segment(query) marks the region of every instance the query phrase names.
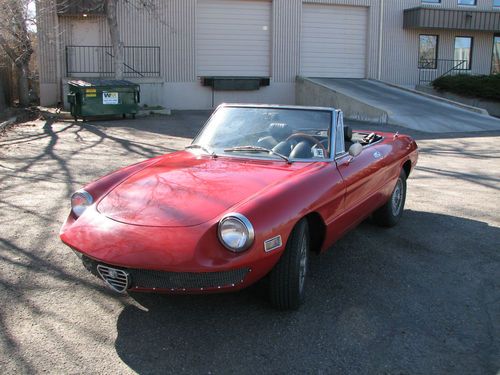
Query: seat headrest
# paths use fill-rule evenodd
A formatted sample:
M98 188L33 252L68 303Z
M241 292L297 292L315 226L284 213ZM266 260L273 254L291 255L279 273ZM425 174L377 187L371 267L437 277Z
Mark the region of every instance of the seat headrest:
M285 123L271 123L269 126L269 132L274 139L278 141L280 141L284 140L289 137L293 133L291 128Z
M352 129L348 126L344 126L344 140L347 141L351 141L352 139Z

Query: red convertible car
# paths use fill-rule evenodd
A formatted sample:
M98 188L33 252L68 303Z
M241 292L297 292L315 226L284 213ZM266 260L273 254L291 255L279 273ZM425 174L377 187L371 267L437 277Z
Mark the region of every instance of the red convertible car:
M402 216L406 193L406 180L418 160L417 144L410 137L399 134L353 130L343 125L342 111L330 108L264 105L224 104L218 107L191 145L184 150L156 157L122 169L89 184L71 196L72 209L61 230L60 237L82 260L85 267L117 292L138 291L153 291L171 293L208 293L240 290L267 276L271 304L282 309L296 309L304 300L309 253L325 251L345 233L370 216L381 225L394 226Z

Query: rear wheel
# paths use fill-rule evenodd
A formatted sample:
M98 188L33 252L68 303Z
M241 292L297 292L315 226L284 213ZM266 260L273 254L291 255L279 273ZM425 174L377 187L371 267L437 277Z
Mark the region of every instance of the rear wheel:
M295 227L289 238L284 252L279 261L269 275L269 283L270 299L273 306L283 310L296 309L303 303L305 294L305 285L308 267L308 260L310 248L310 242L308 224L307 219L302 219Z
M374 212L373 217L374 221L378 224L384 226L391 227L396 225L399 221L402 215L404 207L406 196L406 173L402 170L398 179L395 187L388 201L380 208Z

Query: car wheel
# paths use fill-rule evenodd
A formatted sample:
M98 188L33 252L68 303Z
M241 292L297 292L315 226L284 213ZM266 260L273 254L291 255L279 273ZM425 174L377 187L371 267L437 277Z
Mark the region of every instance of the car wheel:
M308 267L308 262L310 247L310 242L308 224L306 219L302 219L295 227L289 238L284 252L279 261L269 275L269 283L270 299L273 306L283 310L296 309L303 303L306 278Z
M384 226L391 227L396 225L399 221L403 213L406 196L406 175L404 171L401 171L400 175L396 183L396 185L388 201L380 208L374 212L373 217L374 221L378 224Z

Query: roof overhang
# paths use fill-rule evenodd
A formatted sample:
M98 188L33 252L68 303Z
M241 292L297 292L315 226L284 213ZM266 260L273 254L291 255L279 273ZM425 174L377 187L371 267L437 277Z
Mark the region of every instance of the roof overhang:
M404 29L444 29L467 30L496 32L500 32L500 11L484 11L464 9L447 9L431 7L418 7L404 10Z

